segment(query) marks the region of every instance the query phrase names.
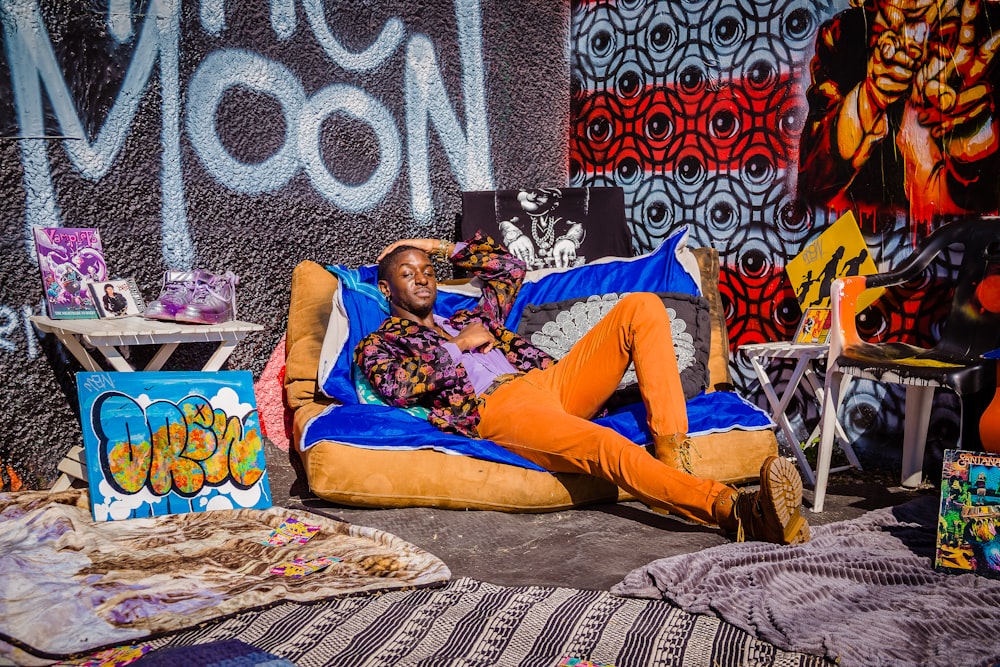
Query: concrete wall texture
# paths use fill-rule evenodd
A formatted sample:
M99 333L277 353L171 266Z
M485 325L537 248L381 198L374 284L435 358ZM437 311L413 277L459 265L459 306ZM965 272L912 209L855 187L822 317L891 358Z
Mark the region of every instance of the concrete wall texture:
M996 211L996 200L966 192L907 207L907 164L880 161L882 181L871 180L860 153L850 156L857 173L834 173L819 130L839 101L820 92L848 93L875 53L870 35L853 31L861 14L884 23L877 0L849 9L847 0L647 0L535 2L528 0L419 0L408 2L161 0L0 0L3 47L0 57L0 366L7 400L0 402L0 489L47 486L54 478L58 459L80 441L74 374L80 367L51 336L38 336L27 317L41 311L42 299L30 229L40 226L99 227L110 273L135 277L148 300L156 297L166 268L198 268L239 273L239 317L267 326L239 345L228 365L260 374L284 332L291 270L302 259L355 265L372 261L386 241L405 236L454 236L462 191L556 184L622 186L636 252L652 249L681 225L690 227L692 244L718 248L732 345L791 337L801 313L783 266L846 210L856 210L873 257L883 268L898 263L943 215ZM900 393L860 385L848 398L845 419L852 436L882 439L901 430ZM901 310L891 298L866 316L867 333L928 342L948 300L930 289L919 312ZM837 71L814 61L832 34L853 49ZM945 442L956 430L956 407L945 397L931 429ZM974 180L996 184L995 146L976 167ZM172 362L189 368L208 353L195 346ZM799 180L836 186L823 198L804 192ZM979 44L987 40L985 11L969 20ZM748 367L733 365L742 390L756 392ZM955 16L930 25L939 34L953 34ZM951 149L936 137L944 156L921 156L932 169ZM961 75L994 71L983 62Z
M41 311L40 281L29 230L36 226L99 227L110 273L135 277L147 300L157 297L165 268L197 268L238 273L238 316L268 327L239 344L228 367L250 369L258 376L284 332L291 271L303 259L352 265L371 262L389 239L410 236L453 236L464 190L566 182L568 158L569 71L567 49L570 11L567 3L466 0L451 2L246 2L154 0L143 2L64 0L53 2L0 1L4 46L0 60L0 210L4 264L0 274L0 369L7 398L0 403L0 475L3 489L47 486L63 453L81 441L73 373L81 368L51 336L38 337L26 318ZM176 367L188 361L178 353Z

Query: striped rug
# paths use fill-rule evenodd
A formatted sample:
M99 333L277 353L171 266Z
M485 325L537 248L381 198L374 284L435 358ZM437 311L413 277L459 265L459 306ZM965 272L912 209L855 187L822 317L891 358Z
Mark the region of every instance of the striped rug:
M576 660L619 667L686 666L726 667L765 666L816 666L830 664L817 657L783 651L713 617L689 614L665 602L614 597L607 592L548 587L503 587L462 577L442 587L340 598L309 605L287 603L262 611L244 613L206 627L154 641L154 648L191 646L235 638L304 667L347 666L520 666L555 667Z

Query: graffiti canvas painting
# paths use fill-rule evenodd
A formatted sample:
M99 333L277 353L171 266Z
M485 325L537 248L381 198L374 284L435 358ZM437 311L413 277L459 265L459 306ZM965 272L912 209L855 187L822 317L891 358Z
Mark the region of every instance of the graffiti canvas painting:
M92 513L95 521L102 521L224 509L252 508L263 509L271 506L271 497L251 373L247 371L181 372L79 372L77 379Z

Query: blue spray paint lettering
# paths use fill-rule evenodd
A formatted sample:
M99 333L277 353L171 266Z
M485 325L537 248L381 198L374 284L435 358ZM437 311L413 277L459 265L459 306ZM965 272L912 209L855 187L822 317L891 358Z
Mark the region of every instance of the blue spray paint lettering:
M217 181L238 193L255 194L276 190L303 168L313 187L332 203L348 212L368 211L382 202L401 172L403 144L396 121L385 107L365 90L335 82L306 97L298 78L285 66L248 51L226 48L208 54L189 82L184 129L199 158ZM180 0L149 0L122 86L95 138L87 137L55 54L39 6L35 0L0 0L0 13L15 99L25 190L25 248L33 262L31 227L61 225L45 134L43 88L64 138L61 143L76 171L92 181L102 178L116 162L158 62L161 111L161 251L168 267L190 269L196 253L188 226L180 153L182 102L179 76ZM415 33L405 47L403 86L406 140L412 215L419 224L431 224L434 215L430 184L429 129L433 125L455 178L463 190L493 188L483 62L480 0L456 0L455 11L461 67L464 127L448 97L430 38ZM242 85L277 99L286 123L286 139L275 153L260 164L244 164L227 153L216 133L213 114L227 88ZM334 178L320 157L318 126L335 113L368 123L379 142L379 164L366 182L350 186ZM320 0L301 0L309 28L329 59L347 71L367 71L381 66L402 44L406 28L400 19L389 19L371 45L359 53L348 51L332 36ZM296 31L295 0L271 0L270 23L278 40L288 40ZM108 30L119 43L132 38L130 4L124 0L108 0ZM202 0L198 10L201 27L209 34L219 35L225 25L224 0Z
M159 497L173 493L192 498L206 487L216 487L228 482L245 490L260 481L264 474L263 447L255 410L241 418L213 408L208 400L201 396L189 396L176 403L168 400L156 400L143 407L132 397L117 391L107 391L96 398L89 417L90 425L96 438L101 475L117 492L133 494L145 488Z

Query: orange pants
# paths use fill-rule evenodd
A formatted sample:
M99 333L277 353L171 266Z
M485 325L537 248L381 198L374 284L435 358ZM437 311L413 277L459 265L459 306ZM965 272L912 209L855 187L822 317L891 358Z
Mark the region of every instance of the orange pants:
M684 517L714 524L713 503L725 486L717 482L696 477L661 463L644 449L613 430L590 421L612 395L630 362L634 361L639 388L647 410L649 428L654 435L687 434L686 406L671 335L669 317L659 298L649 292L626 295L592 330L585 334L564 358L546 370L533 370L498 387L480 408L479 436L495 442L550 471L584 473L609 480L651 506L662 508Z

